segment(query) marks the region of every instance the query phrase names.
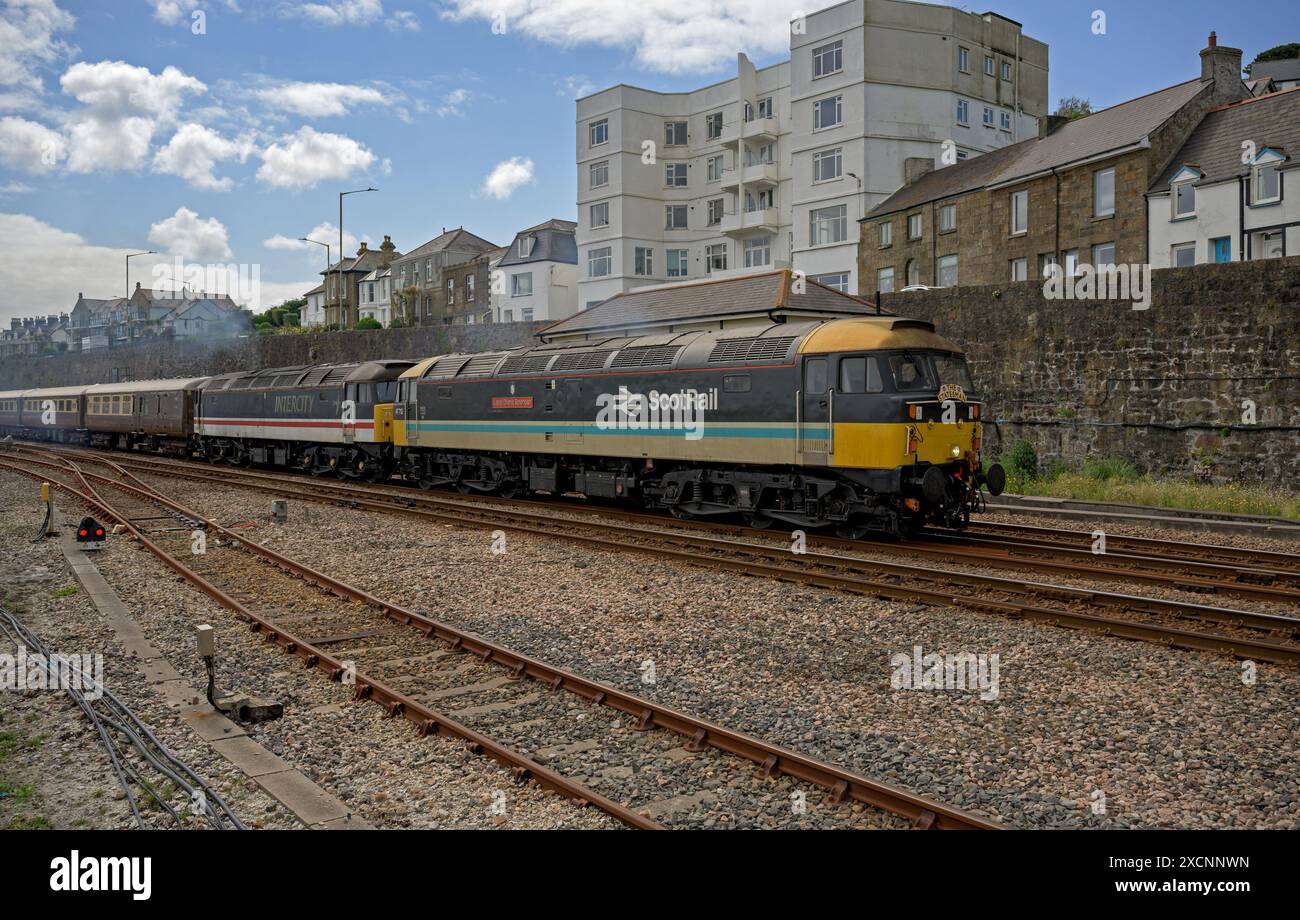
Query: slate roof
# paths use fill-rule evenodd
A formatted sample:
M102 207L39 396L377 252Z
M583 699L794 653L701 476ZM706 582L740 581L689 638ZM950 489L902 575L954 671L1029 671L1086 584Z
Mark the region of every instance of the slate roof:
M804 293L792 294L792 271L780 270L724 279L672 283L636 289L618 294L594 306L539 330L538 338L548 339L560 335L581 334L603 330L645 328L698 319L719 319L768 314L773 312L857 315L875 314L874 305L806 278Z
M356 256L343 259L341 270L345 273L361 272L366 275L377 268L387 255L382 250L368 248ZM337 262L330 266L328 273L338 273L341 265ZM402 258L402 254L394 251L391 256L392 261Z
M867 214L866 220L950 196L1017 180L1136 144L1166 122L1207 85L1197 79L1178 84L1066 123L1044 138L1032 138L928 173L883 201Z
M1244 100L1211 110L1173 158L1163 174L1150 186L1149 193L1168 191L1173 176L1185 165L1193 166L1204 174L1201 182L1214 182L1249 174L1251 167L1241 162L1241 141L1250 138L1261 152L1265 147L1290 155L1289 167L1296 166L1295 156L1300 153L1300 87L1280 92Z
M557 219L553 219L518 233L499 264L502 268L522 264L551 261L577 265L576 222ZM519 256L519 240L531 236L535 241L529 256L525 258Z
M496 248L496 244L490 242L462 228L457 228L445 232L403 256L394 256L394 260L423 256L452 249L484 251Z
M1276 80L1300 80L1300 57L1261 62L1257 61L1245 68L1253 79L1266 78L1270 77Z

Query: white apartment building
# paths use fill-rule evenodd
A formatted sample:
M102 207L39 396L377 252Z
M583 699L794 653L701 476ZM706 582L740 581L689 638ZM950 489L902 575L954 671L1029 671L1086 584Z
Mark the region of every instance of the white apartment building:
M1198 264L1276 258L1300 254L1300 165L1293 152L1300 149L1300 92L1299 88L1236 102L1210 111L1147 194L1149 262L1153 268L1185 267ZM1243 150L1243 139L1254 147Z
M1036 135L1039 118L1047 113L1047 46L1023 35L1019 24L993 13L979 14L904 0L849 0L791 23L791 59L757 70L741 52L736 77L689 93L665 93L620 84L577 101L577 122L579 306L584 309L614 294L644 285L791 267L848 293L857 293L858 219L904 183L904 161L913 156L941 160L946 149L959 160Z

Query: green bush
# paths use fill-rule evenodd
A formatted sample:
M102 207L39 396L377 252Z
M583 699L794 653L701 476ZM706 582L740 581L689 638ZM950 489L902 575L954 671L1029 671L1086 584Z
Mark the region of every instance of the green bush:
M355 327L358 330L377 330L383 328L382 324L373 317L362 317L357 323Z
M1086 478L1099 481L1106 481L1133 482L1140 478L1140 473L1134 464L1126 460L1115 458L1087 458L1083 464L1082 473Z
M1039 466L1036 451L1031 442L1023 439L1015 442L1006 458L1005 465L1009 471L1018 478L1032 478L1038 475Z

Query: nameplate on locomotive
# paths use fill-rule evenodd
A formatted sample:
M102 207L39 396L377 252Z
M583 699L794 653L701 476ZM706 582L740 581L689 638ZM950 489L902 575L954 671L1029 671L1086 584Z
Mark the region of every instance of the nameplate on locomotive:
M530 396L506 396L501 397L492 397L492 409L532 409L534 405L534 398Z
M962 386L954 384L944 384L939 388L938 398L940 402L949 401L967 402L967 398Z

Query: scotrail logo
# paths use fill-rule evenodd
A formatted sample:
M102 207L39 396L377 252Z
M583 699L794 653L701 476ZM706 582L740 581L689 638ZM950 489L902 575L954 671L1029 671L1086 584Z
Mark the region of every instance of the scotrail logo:
M601 430L615 431L682 430L686 440L700 440L704 433L704 415L706 411L717 411L718 393L716 387L704 392L692 389L664 394L652 389L648 394L629 391L626 387L620 387L618 393L602 393L597 398L598 412L595 425Z
M51 861L50 867L53 871L50 880L51 891L74 892L129 891L137 902L151 898L151 874L152 866L150 857L81 857L78 850L72 850L69 857L58 857Z
M38 653L32 654L20 643L15 654L0 654L0 690L33 690L80 691L87 699L98 700L103 694L104 663L102 654L63 655L58 653L48 656Z

